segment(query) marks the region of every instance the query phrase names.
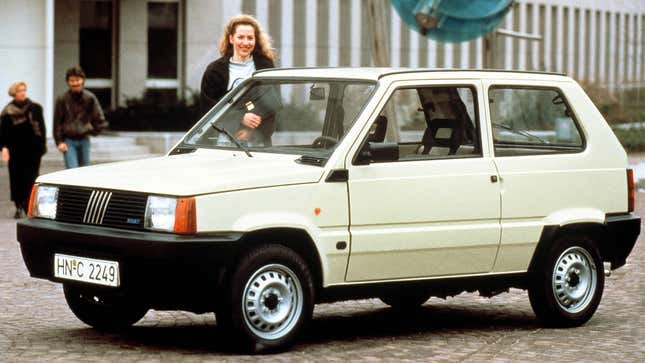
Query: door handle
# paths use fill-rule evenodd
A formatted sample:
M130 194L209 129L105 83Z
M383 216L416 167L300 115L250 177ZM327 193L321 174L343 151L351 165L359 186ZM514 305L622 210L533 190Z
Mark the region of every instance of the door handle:
M492 175L491 177L490 175L490 179L491 183L494 183L498 182L498 176L496 175Z

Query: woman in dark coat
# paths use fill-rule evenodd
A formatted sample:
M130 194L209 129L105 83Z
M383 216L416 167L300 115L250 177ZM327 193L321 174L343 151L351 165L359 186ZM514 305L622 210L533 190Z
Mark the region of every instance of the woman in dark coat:
M16 82L9 88L9 94L14 100L6 105L0 114L0 149L2 149L2 161L8 164L10 180L11 198L16 207L15 218L20 218L25 216L27 212L31 189L39 173L41 157L46 151L46 133L43 115L43 110L41 106L27 98L26 93L27 88L25 82Z
M229 91L245 79L251 77L254 71L274 67L274 55L270 48L270 38L262 29L258 21L250 15L239 15L230 19L221 38L219 48L221 57L209 64L202 78L200 100L202 111L207 112ZM260 129L264 134L264 128L268 128L269 125L262 126L263 120L261 116L251 112L247 112L242 116L241 127L235 136L242 141L248 140L254 129Z

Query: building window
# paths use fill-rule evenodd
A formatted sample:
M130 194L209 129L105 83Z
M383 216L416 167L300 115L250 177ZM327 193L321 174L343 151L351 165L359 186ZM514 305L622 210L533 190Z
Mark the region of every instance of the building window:
M85 1L80 2L79 52L79 63L86 73L86 88L94 93L99 100L103 108L109 109L112 103L113 73L112 69L113 61L113 30L112 1Z
M150 2L148 5L148 78L176 79L178 74L178 63L178 51L177 47L178 39L178 3Z
M179 86L179 63L180 59L179 38L179 25L180 8L178 2L170 1L148 2L147 6L148 16L148 66L146 86L148 95L155 95L159 102L168 103L176 103Z

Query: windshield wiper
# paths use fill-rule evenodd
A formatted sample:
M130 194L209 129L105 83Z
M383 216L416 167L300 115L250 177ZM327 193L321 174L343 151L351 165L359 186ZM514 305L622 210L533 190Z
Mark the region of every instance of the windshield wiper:
M538 140L540 143L545 144L549 144L549 141L543 139L526 131L514 129L514 128L498 123L493 122L492 125L514 133L517 134L524 136L528 138L532 138Z
M217 131L224 134L225 135L235 144L241 149L245 152L248 157L252 157L252 155L246 147L245 147L234 137L226 130L222 128L221 128L214 123L210 125Z

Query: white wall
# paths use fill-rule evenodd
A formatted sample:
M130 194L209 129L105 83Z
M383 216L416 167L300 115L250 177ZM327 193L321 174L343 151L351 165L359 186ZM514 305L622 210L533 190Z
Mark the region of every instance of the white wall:
M147 2L139 0L121 0L120 15L119 72L119 94L120 104L124 104L127 98L140 98L146 90L145 83L147 76L147 31L148 27L147 18Z
M12 99L7 92L11 83L19 80L26 81L28 88L27 92L29 98L45 107L45 117L49 136L51 134L52 82L51 84L53 41L52 36L53 22L53 0L24 0L20 1L8 0L0 0L0 7L3 15L0 24L0 75L0 103L2 107Z
M186 32L185 37L186 65L186 85L191 91L199 92L202 75L208 64L219 57L219 40L227 20L231 17L241 12L241 0L222 1L204 0L191 0L186 2Z

